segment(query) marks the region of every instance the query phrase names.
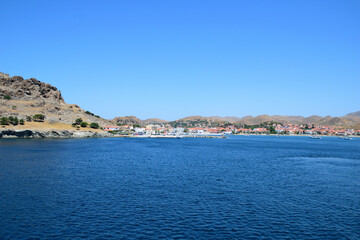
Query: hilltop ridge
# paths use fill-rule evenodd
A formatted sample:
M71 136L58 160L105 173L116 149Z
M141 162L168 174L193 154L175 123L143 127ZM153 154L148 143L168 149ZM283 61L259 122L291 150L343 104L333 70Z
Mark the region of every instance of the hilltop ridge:
M64 103L64 100L62 96L60 91L55 87L47 83L41 82L34 78L26 79L20 76L9 77L9 75L7 74L0 73L0 96L2 99L6 96L10 96L14 100L42 100L50 101L60 103Z

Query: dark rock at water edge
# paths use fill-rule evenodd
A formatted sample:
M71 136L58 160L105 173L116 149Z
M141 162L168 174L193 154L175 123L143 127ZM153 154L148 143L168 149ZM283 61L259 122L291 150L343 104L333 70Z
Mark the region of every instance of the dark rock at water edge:
M102 133L90 131L75 131L61 130L57 131L53 130L49 131L29 130L4 130L0 131L0 138L54 138L80 138L101 137L107 137L111 136L110 134L106 133Z

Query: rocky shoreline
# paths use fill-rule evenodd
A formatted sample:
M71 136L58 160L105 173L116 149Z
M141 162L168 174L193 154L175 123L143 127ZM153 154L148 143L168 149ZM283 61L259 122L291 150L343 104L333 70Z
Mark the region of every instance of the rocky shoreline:
M63 130L51 130L47 131L37 130L0 130L0 138L34 138L38 139L47 138L87 138L106 137L110 137L111 135L105 132L104 133L91 131L81 131L73 130L75 131Z

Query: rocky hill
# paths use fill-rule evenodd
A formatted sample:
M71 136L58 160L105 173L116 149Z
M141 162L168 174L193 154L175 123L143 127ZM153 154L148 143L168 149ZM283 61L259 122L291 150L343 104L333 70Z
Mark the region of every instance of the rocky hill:
M141 121L144 122L142 123L146 125L151 124L164 124L168 123L168 121L156 118L149 118L151 119L148 119Z
M209 117L195 116L192 116L184 118L174 121L172 121L171 124L172 126L191 127L200 127L209 126L214 127L221 126L225 124L229 123L229 121L227 121L220 117Z
M1 73L0 78L0 96L3 100L5 96L10 96L12 100L16 100L27 101L35 99L41 101L41 100L53 103L64 103L64 100L62 96L60 91L58 91L56 87L52 86L49 84L41 82L33 78L28 79L24 80L22 77L18 76L10 77Z
M346 117L360 117L360 111L356 111L358 112L353 112L346 115Z
M65 103L60 91L55 87L49 84L39 81L35 78L25 79L19 76L10 77L8 74L0 73L0 117L16 117L24 120L37 114L41 114L45 116L45 123L48 124L62 123L70 126L77 118L81 118L84 122L93 123L91 122L97 123L101 126L109 125L110 121L106 120L80 108L80 107L74 104L69 104Z
M122 117L116 117L110 121L117 125L129 125L131 126L136 125L145 126L151 124L164 124L168 123L168 121L156 118L152 118L144 120L142 120L134 116L126 116Z
M111 121L118 125L143 125L143 121L138 118L134 116L127 116L123 117L116 117Z

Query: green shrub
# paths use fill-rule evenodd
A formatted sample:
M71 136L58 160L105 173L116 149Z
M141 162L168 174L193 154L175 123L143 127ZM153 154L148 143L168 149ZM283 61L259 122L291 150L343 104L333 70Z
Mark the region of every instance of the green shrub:
M0 124L3 125L8 125L9 123L9 121L7 117L1 117L0 120Z
M22 119L19 120L20 125L24 125L24 120Z
M8 120L8 124L17 125L19 124L19 121L17 117L15 117L11 116L7 118Z
M42 114L36 114L33 116L33 120L36 122L43 122L45 118L46 117Z
M27 122L31 122L32 121L32 117L30 116L26 116L26 120Z
M75 124L79 125L83 122L81 118L79 118L75 120Z
M19 123L19 121L17 117L15 117L13 123L13 125L18 125Z
M90 128L98 129L99 128L99 124L94 122L93 121L90 125Z
M9 100L11 100L11 96L10 95L6 95L5 94L4 99Z
M277 133L274 126L270 126L270 134L276 134Z
M14 124L14 118L15 117L12 116L8 117L9 124Z
M88 111L84 112L89 115L94 116L94 114L92 112Z
M88 123L87 122L83 122L79 125L82 127L87 127L88 125Z

